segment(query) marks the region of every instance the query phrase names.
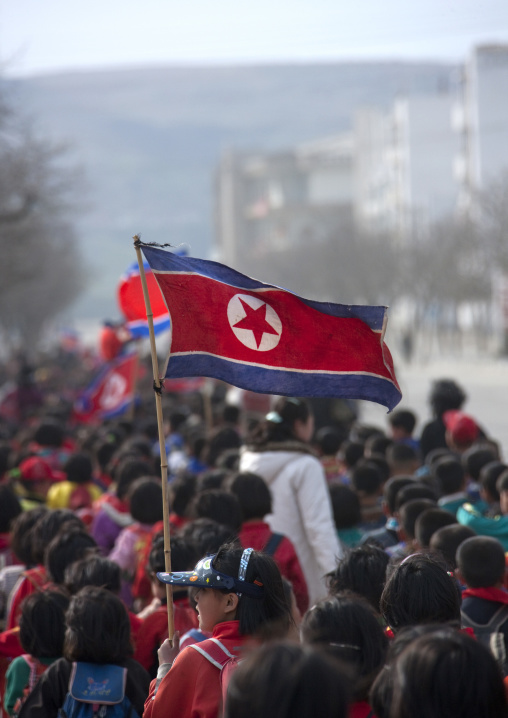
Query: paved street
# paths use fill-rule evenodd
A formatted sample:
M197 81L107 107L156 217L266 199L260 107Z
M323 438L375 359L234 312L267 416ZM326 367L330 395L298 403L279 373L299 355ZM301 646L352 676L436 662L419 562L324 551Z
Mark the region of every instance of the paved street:
M430 416L427 400L432 380L440 378L451 378L458 382L464 389L469 397L463 409L477 419L491 437L499 441L502 447L504 460L508 462L508 361L487 359L453 360L437 360L431 363L413 363L409 365L400 363L396 367L396 372L403 394L399 408L406 408L414 410L419 418L417 433ZM361 420L365 423L371 423L386 428L386 409L370 402L361 402Z

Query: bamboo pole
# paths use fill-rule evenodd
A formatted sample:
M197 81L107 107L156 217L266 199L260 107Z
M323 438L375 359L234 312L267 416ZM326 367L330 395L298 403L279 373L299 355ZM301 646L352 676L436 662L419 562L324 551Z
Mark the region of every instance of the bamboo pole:
M163 512L165 571L171 573L171 554L168 497L167 493L167 458L164 433L161 394L162 386L159 374L154 331L153 318L141 251L139 244L140 239L137 234L133 238L137 257L145 304L149 330L152 363L157 417L161 465ZM168 637L172 644L174 635L174 625L173 594L171 585L165 584L166 590L168 621Z

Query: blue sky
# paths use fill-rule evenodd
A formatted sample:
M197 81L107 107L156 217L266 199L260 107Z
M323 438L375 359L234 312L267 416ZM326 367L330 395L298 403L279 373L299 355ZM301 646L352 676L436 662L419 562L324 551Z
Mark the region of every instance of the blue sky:
M67 70L177 63L219 63L397 58L416 59L462 60L475 42L508 42L508 0L331 0L260 0L243 4L235 0L187 0L177 3L173 0L92 0L77 3L70 0L0 0L0 63L4 75L27 75Z

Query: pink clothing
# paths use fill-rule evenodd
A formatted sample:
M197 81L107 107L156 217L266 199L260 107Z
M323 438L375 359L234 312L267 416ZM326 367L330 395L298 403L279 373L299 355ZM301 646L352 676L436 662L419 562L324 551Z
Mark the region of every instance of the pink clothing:
M120 596L129 608L133 603L133 596L136 598L149 598L151 593L150 585L148 579L141 591L133 590L133 584L139 560L142 556L147 542L151 540L152 525L136 523L127 527L121 531L109 556L109 558L115 562L120 566L122 574L122 585Z

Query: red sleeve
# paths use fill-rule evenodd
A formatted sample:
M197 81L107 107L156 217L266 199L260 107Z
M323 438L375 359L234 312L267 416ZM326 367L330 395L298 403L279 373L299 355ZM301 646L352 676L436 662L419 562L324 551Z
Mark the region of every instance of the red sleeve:
M38 589L43 587L47 580L46 573L43 566L38 566L21 574L22 578L18 583L17 587L10 606L10 612L7 619L6 628L9 629L16 627L19 621L20 605L23 599L27 596L33 593Z
M160 683L158 690L155 689L156 681L152 681L148 698L145 704L143 718L216 718L218 714L221 698L220 674L218 669L191 647L187 647L179 653L172 667Z
M12 659L25 653L19 641L19 627L15 627L15 628L4 631L0 634L0 696L4 697L5 689L5 675L8 667Z
M14 627L16 628L6 630L0 633L0 654L12 659L21 655L25 652L22 647L19 640L19 627Z
M303 616L309 606L309 599L306 581L294 547L291 541L285 536L275 552L274 557L278 564L282 574L286 578L292 583L297 605Z

